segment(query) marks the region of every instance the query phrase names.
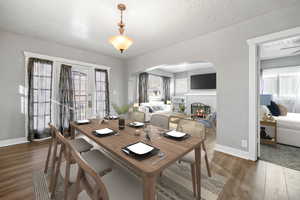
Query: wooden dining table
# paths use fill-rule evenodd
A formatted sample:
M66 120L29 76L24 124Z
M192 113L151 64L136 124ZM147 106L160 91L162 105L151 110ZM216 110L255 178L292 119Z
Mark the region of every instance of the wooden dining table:
M143 200L155 200L156 192L156 181L161 172L169 166L177 161L191 151L195 151L196 170L197 200L201 199L201 141L200 137L194 136L193 135L185 140L179 141L164 137L163 134L166 130L149 124L147 127L151 140L146 139L144 129L142 128L134 128L127 126L122 130L118 130L118 120L111 120L105 123L100 123L99 120L91 120L91 123L83 125L79 125L74 122L70 122L71 133L74 138L76 130L86 136L113 155L124 165L135 171L139 175L140 175L143 181ZM163 152L164 157L162 158L158 154L144 160L138 160L124 153L121 149L124 147L140 141L141 141L160 149L160 152ZM93 134L93 131L104 128L109 128L118 132L118 134L104 137L98 137Z

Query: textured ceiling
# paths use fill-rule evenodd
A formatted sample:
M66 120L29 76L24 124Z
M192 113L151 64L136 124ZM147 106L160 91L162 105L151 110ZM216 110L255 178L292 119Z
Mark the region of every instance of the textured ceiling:
M299 0L124 0L122 1L110 0L0 0L0 28L6 30L48 40L71 46L78 48L94 51L108 55L124 58L132 57L156 49L160 48L229 26L283 7L289 6ZM119 20L119 13L115 6L120 2L125 3L129 9L125 12L126 34L134 39L134 44L122 55L114 49L107 41L109 37L117 34L117 23Z

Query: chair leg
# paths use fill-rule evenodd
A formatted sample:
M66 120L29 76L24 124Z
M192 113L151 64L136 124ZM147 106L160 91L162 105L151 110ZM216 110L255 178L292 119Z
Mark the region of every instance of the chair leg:
M66 159L66 170L65 174L64 187L64 199L67 200L68 198L69 181L70 173L70 168L71 164L70 161L71 157L69 152Z
M51 138L48 149L47 157L46 160L44 172L46 174L48 170L49 161L51 157L52 149L53 142L53 138Z
M163 172L162 170L159 174L160 178L161 177L163 176Z
M207 152L204 141L202 144L203 151L205 152L205 159L208 175L210 177L211 177L211 173L209 164L207 154Z
M75 189L74 198L71 199L77 200L78 198L79 193L81 192L81 188L80 185L83 174L83 171L80 167L77 174L77 177L75 185Z
M59 156L56 168L55 169L55 173L53 177L53 186L51 188L53 189L49 192L51 192L51 199L54 199L55 197L55 192L58 178L61 164L62 160L63 153L64 149L64 147L62 144L61 149L59 155Z
M192 178L193 192L195 198L196 196L196 192L197 194L196 189L196 179L195 181L196 177L196 170L195 163L192 163L191 166L191 174Z
M53 142L54 147L52 159L51 166L50 182L50 186L49 191L52 191L53 181L53 179L54 175L53 177L55 170L55 168L56 164L55 166L57 159L57 148L58 144L57 139L54 139Z

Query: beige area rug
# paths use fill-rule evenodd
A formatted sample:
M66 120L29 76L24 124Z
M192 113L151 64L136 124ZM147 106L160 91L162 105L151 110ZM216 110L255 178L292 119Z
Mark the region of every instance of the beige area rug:
M176 163L171 166L166 170L164 171L163 176L158 179L157 190L157 200L194 200L192 188L190 169L189 165L182 163L180 164ZM227 180L226 178L220 175L214 173L211 178L207 176L206 168L203 166L202 173L201 186L202 198L204 200L217 200L222 191ZM38 171L33 173L33 179L34 191L36 200L50 200L49 195L48 188L47 179L42 171ZM63 181L61 177L60 178L58 184L56 195L56 200L63 200ZM111 199L114 200L121 200L122 198L121 196L120 199Z

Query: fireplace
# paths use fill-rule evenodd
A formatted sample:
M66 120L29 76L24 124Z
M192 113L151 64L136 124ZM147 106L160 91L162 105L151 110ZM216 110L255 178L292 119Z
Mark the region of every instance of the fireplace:
M192 103L191 106L191 114L192 118L207 118L205 117L211 113L211 107L202 103Z

